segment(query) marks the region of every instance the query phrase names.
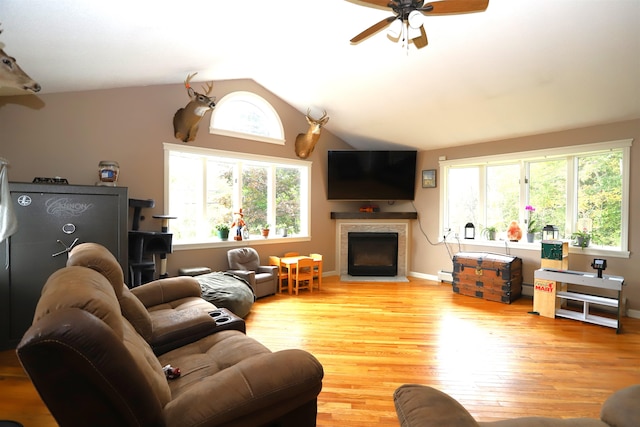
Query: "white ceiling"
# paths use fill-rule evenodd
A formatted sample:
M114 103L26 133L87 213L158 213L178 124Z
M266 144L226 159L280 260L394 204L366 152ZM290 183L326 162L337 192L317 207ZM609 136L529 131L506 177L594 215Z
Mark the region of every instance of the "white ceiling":
M347 0L110 0L0 0L1 44L43 88L42 94L119 87L182 83L188 73L199 72L196 81L251 78L299 110L328 111L331 119L325 128L357 148L385 148L393 144L425 150L640 118L640 0L490 0L488 9L482 13L427 17L424 22L430 45L420 50L390 41L384 30L354 46L348 41L363 30L391 14L391 10L363 6L362 2Z

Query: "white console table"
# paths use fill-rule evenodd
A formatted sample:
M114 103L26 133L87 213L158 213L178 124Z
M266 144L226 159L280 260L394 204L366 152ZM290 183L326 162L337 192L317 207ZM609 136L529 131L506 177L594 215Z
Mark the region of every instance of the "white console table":
M597 274L566 270L559 270L542 268L534 271L534 304L536 299L549 301L547 305L551 309L538 314L549 317L563 317L615 328L618 334L621 329L621 316L622 288L624 284L624 278L619 276L604 275L600 279ZM566 286L558 286L558 283L573 284L602 289L617 291L617 298L612 298L575 292L566 292ZM617 319L596 315L590 313L590 304L612 307L617 309ZM572 300L581 302L583 306L583 312L572 311L562 308L562 300ZM538 306L545 308L545 301L539 302Z

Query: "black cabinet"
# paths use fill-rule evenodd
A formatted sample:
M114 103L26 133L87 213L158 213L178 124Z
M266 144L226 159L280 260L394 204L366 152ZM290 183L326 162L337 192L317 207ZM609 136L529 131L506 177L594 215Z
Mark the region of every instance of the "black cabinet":
M43 184L9 183L11 199L18 221L18 231L0 244L0 349L14 347L31 324L41 290L48 277L55 271L65 266L68 250L79 243L94 242L102 244L116 256L125 272L127 271L127 232L128 202L127 187L80 186L59 184Z

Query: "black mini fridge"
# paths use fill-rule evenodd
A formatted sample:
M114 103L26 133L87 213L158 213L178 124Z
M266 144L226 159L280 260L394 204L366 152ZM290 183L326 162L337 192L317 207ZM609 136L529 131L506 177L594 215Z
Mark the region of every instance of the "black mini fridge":
M0 350L15 347L31 324L42 287L52 273L66 265L68 250L81 243L90 242L100 243L112 252L121 264L126 278L127 266L128 195L126 187L86 186L59 184L12 183L8 186L18 224L17 232L0 243Z

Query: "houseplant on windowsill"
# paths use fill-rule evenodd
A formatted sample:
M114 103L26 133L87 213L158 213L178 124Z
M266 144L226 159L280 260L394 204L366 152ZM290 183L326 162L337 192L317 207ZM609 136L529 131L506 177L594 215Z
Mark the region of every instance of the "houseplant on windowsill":
M229 224L221 223L215 226L216 231L219 238L224 241L228 240L228 239L230 228Z
M495 226L491 226L487 227L483 227L481 231L481 235L486 238L486 239L491 241L496 240L497 227Z
M267 238L269 234L270 230L270 225L268 224L264 224L262 228L262 229L261 233L264 238Z
M581 231L577 231L572 234L572 238L574 239L573 245L575 246L579 246L583 249L589 246L592 236L592 234L585 229Z
M535 218L533 216L534 211L535 213L535 209L532 205L528 205L524 208L527 212L527 221L526 219L527 227L527 242L533 243L536 232L540 231L539 227L537 227Z

